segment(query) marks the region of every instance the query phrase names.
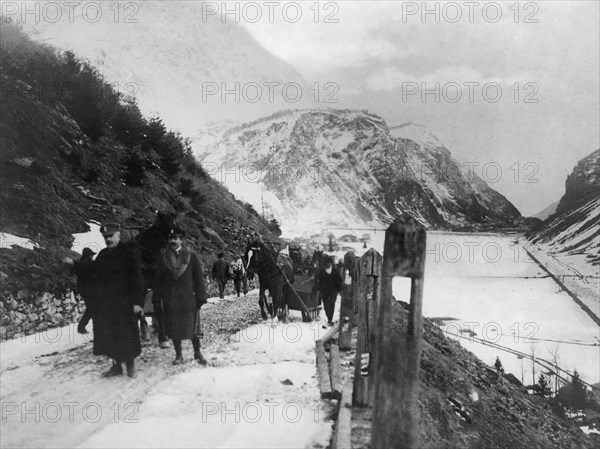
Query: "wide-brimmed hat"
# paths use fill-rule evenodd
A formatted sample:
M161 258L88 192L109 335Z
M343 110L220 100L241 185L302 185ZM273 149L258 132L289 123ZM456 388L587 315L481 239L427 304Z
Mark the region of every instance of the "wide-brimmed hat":
M104 222L100 228L100 232L103 234L112 234L116 232L121 230L121 227L119 223L111 222Z

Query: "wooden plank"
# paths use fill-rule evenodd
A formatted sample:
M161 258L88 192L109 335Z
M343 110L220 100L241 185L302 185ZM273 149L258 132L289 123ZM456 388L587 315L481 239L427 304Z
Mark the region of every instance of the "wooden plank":
M349 381L344 384L341 401L340 402L337 422L331 447L333 449L352 449L351 439L352 402L353 390L353 383Z
M339 327L339 323L330 328L325 334L321 340L322 340L323 344L327 343L328 341L338 333Z
M418 448L418 393L422 327L422 300L426 237L425 229L413 218L405 214L396 220L386 232L379 291L379 303L377 320L378 326L375 355L375 394L373 414L371 448L376 449L395 447L414 449ZM411 278L411 292L408 325L401 329L391 329L392 309L392 281L394 276L405 276Z
M342 393L343 388L342 381L342 371L341 367L340 354L338 345L332 344L330 347L330 370L332 393L334 398L340 398Z
M367 277L369 263L371 258L368 253L360 258L355 275L356 279L356 283L354 287L356 292L355 296L356 300L355 305L357 309L357 343L355 357L354 384L354 404L359 405L368 405L368 391L369 387L368 366L370 362L370 356L367 345L368 338L367 317L367 300L366 295L368 278Z
M332 396L331 384L328 366L327 358L322 340L316 340L316 352L317 364L319 379L319 384L322 398L331 398Z

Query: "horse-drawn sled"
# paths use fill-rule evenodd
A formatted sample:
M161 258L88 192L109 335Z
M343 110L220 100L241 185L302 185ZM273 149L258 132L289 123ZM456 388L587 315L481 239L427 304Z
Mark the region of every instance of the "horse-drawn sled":
M274 249L269 247L259 240L248 244L244 257L247 268L248 277L252 278L257 273L259 280L259 303L262 318L267 319L269 313L273 318L276 314L280 320L286 322L289 310L301 311L303 321L317 320L321 310L319 294L316 288L314 276L310 275L297 275L298 269L291 257L276 253ZM270 292L268 297L266 291Z

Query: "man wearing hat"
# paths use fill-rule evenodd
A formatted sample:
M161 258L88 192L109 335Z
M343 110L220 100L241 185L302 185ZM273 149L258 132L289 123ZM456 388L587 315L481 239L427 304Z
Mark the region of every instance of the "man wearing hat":
M228 281L231 277L231 269L229 264L224 258L224 254L219 252L218 258L213 264L211 272L213 278L216 282L218 287L220 299L223 299L226 285Z
M188 339L192 341L195 361L205 366L207 362L200 351L200 320L199 313L200 309L206 302L206 290L204 281L202 265L199 258L195 252L183 245L185 234L182 229L175 227L169 231L167 248L163 251L159 259L156 273L153 300L162 302L163 308L163 318L167 335L172 339L176 355L174 364L183 364L182 340Z
M331 259L327 259L324 264L324 267L317 273L316 286L320 292L329 326L333 325L333 318L337 294L342 290L342 280L340 272L334 267Z
M93 315L94 300L93 298L96 288L95 282L96 278L93 263L93 257L96 253L91 249L87 247L82 250L82 256L80 260L75 262L74 263L71 270L77 277L77 290L84 302L86 307L85 311L78 325L78 332L85 335L87 332L86 327Z
M122 362L126 364L128 377L136 377L134 360L141 352L141 346L137 318L137 314L142 310L143 300L143 279L139 262L131 250L124 246L120 240L120 225L116 223L105 223L100 229L106 244L106 248L100 251L94 263L97 280L96 304L94 308L94 355L105 355L113 359L113 365L103 376L108 377L119 375L123 373Z

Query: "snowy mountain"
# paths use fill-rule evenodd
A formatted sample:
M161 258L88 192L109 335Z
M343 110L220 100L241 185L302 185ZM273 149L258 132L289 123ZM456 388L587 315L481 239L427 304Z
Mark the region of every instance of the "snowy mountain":
M62 14L55 14L60 20L25 21L24 28L35 39L75 53L89 60L110 83L117 83L119 92L137 96L142 113L151 114L158 111L168 126L189 134L198 129L200 123L211 120L250 120L289 106L282 94L282 87L287 83L298 83L304 93L309 93L302 78L294 68L274 56L257 43L245 29L233 20L222 22L218 14L207 14L201 1L139 1L135 2L95 2L92 9L85 3L36 2L41 11L53 11L62 6ZM101 7L97 22L90 20L95 6ZM273 101L269 98L269 85L273 86Z
M479 228L515 225L523 218L511 203L475 175L466 176L460 165L434 136L427 137L425 146L405 138L394 137L383 119L366 111L309 109L282 112L226 131L221 141L210 149L195 148L196 154L202 161L207 172L224 183L233 194L279 221L284 232L317 231L322 228L375 226L389 223L401 213L408 212L428 227L443 228ZM408 125L402 131L427 136L426 130L420 126L412 130Z
M530 237L532 243L542 245L551 251L583 257L588 264L596 265L600 264L600 148L580 161L566 180L566 192L559 202L556 213L544 222Z
M552 203L545 208L539 212L532 216L541 220L545 220L553 214L555 213L559 203L558 201Z

